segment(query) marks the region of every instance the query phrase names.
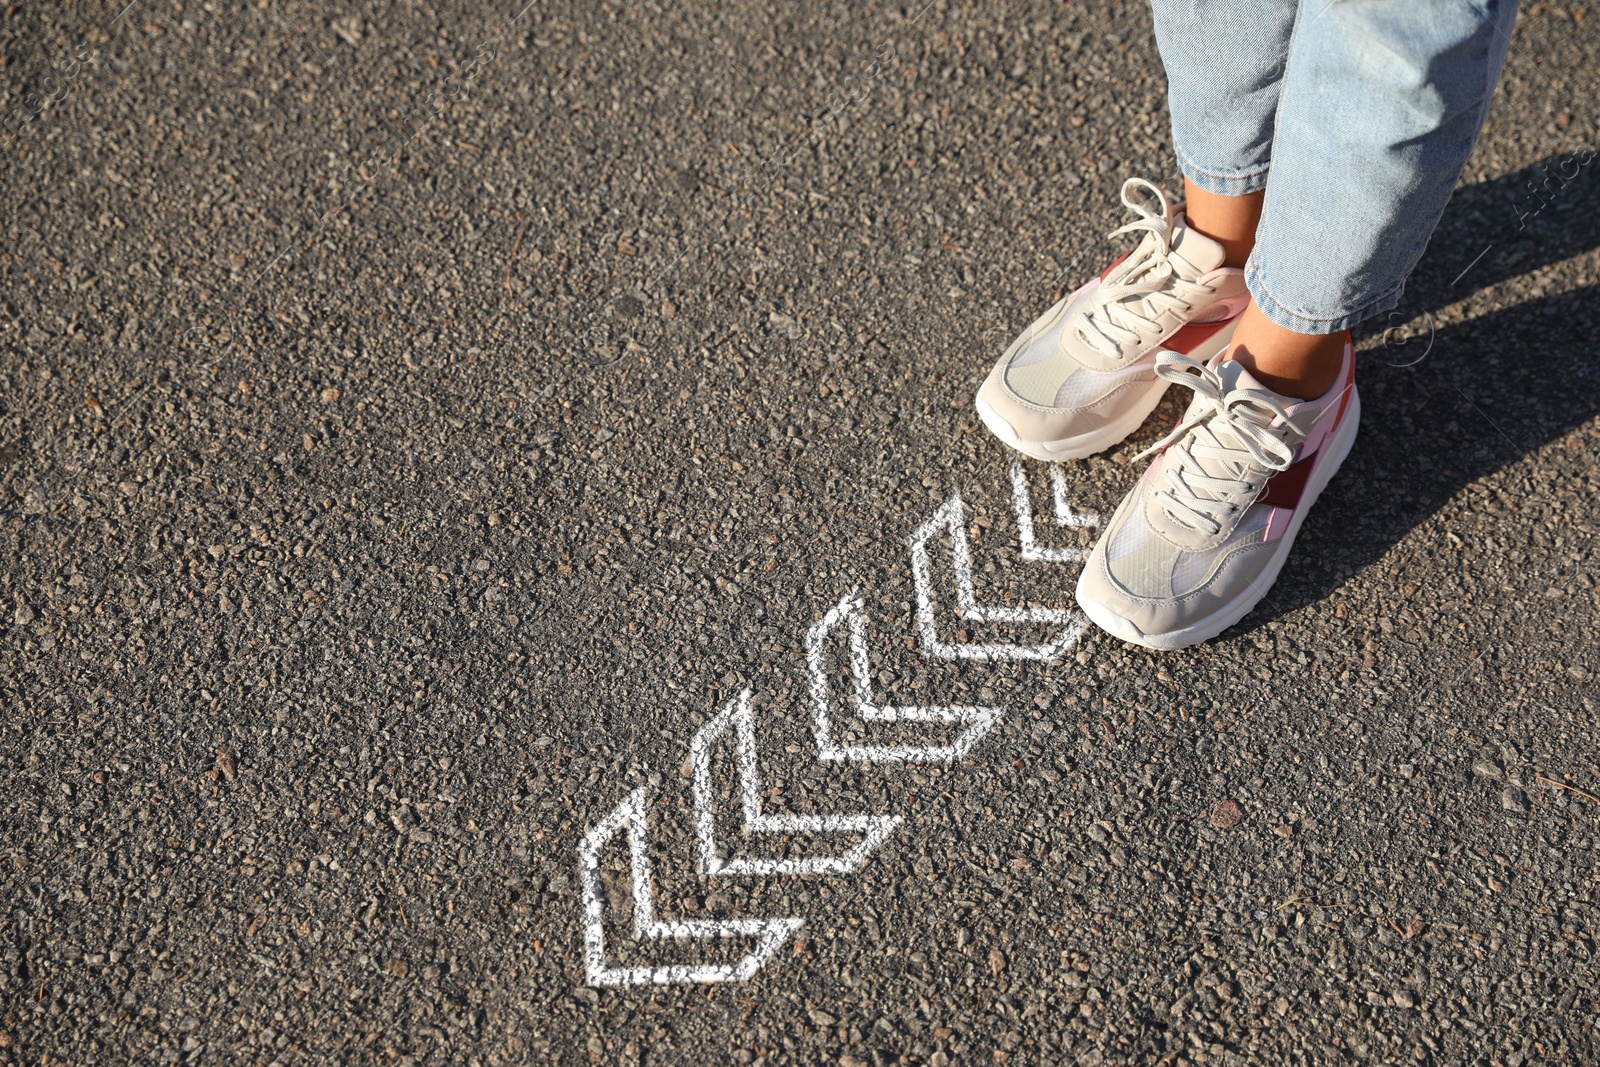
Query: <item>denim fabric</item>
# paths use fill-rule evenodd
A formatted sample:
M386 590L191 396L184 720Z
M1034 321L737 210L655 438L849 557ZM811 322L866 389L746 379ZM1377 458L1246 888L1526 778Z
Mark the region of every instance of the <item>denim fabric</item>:
M1395 306L1445 207L1481 129L1505 56L1518 3L1510 0L1152 0L1158 45L1168 77L1173 134L1180 167L1193 184L1220 195L1237 195L1267 189L1255 249L1246 266L1246 281L1258 307L1277 324L1304 333L1332 333Z

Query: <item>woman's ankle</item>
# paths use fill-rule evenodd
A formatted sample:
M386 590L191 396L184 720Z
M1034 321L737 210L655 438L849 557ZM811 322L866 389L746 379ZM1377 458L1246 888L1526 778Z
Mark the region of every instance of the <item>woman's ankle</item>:
M1325 394L1338 380L1345 348L1350 336L1348 330L1327 334L1305 334L1289 330L1268 319L1252 301L1242 316L1224 359L1238 360L1265 387L1283 396L1305 400L1315 399Z
M1265 191L1238 196L1224 196L1211 193L1195 185L1186 178L1184 183L1186 200L1185 223L1201 234L1218 242L1225 251L1224 266L1242 269L1254 246Z

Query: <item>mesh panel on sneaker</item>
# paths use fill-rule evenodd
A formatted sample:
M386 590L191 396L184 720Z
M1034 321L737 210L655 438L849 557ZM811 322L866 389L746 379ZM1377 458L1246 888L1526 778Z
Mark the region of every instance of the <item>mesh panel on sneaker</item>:
M1067 380L1079 373L1081 369L1063 357L1051 362L1035 362L1023 365L1014 364L1008 369L1005 379L1007 385L1020 397L1034 404L1049 405ZM1043 348L1045 344L1036 342L1034 347Z
M1125 371L1101 372L1079 367L1063 382L1054 399L1054 406L1058 408L1074 408L1086 406L1100 399L1128 380L1131 376Z
M1165 598L1173 595L1172 571L1184 552L1181 548L1162 537L1148 526L1142 513L1142 502L1137 502L1106 549L1108 566L1113 578L1136 597Z
M1135 503L1132 507L1134 514L1130 515L1129 520L1117 526L1107 545L1107 560L1113 564L1126 557L1135 551L1147 540L1155 535L1139 514L1139 507Z
M1191 592L1209 578L1216 567L1229 552L1244 545L1257 542L1262 539L1272 508L1263 506L1252 507L1239 524L1231 537L1220 547L1197 552L1183 551L1175 563L1171 575L1172 595L1181 596Z
M1009 369L1014 370L1038 364L1061 353L1063 331L1081 306L1084 292L1080 290L1070 301L1049 327L1031 339L1027 345L1011 359Z

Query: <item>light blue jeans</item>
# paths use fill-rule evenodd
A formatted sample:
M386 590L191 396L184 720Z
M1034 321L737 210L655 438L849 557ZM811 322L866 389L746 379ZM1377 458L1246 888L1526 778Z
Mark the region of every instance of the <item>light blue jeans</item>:
M1179 165L1190 182L1214 194L1239 195L1267 189L1255 249L1246 266L1246 281L1258 307L1277 324L1302 333L1332 333L1396 306L1459 178L1484 121L1509 43L1517 2L1509 0L1152 0L1157 41L1169 83L1169 104Z

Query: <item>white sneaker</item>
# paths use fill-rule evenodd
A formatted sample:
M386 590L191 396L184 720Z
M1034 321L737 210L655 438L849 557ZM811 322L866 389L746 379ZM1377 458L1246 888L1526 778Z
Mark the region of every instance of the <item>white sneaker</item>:
M1122 185L1121 200L1141 218L1110 233L1109 237L1143 231L1142 242L1094 280L1064 298L1025 330L995 366L976 396L976 408L985 425L1003 442L1028 456L1048 461L1084 457L1114 446L1135 431L1159 402L1169 383L1154 373L1157 350L1173 350L1203 363L1225 350L1250 299L1241 270L1221 266L1226 254L1219 243L1185 225L1182 204L1171 207L1160 189L1144 179L1130 179ZM1129 197L1137 187L1160 203L1159 215Z
M1238 361L1217 359L1206 367L1175 353L1161 353L1157 366L1162 377L1192 389L1196 395L1178 426L1149 451L1161 451L1110 520L1086 562L1076 589L1078 604L1096 625L1125 641L1157 649L1180 649L1215 636L1247 615L1267 593L1285 563L1304 518L1347 455L1355 439L1360 417L1352 348L1347 339L1343 366L1335 385L1321 397L1304 401L1282 396L1262 387Z

